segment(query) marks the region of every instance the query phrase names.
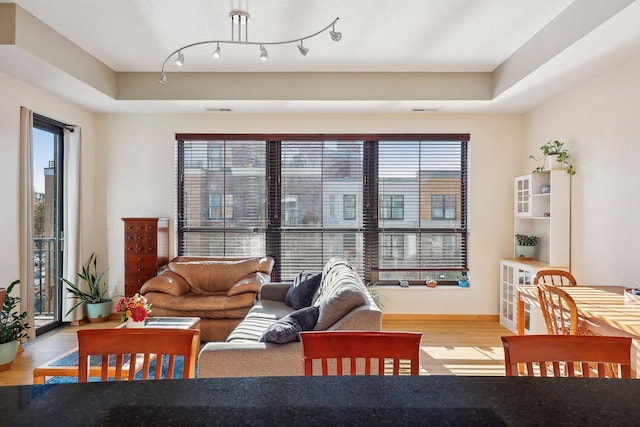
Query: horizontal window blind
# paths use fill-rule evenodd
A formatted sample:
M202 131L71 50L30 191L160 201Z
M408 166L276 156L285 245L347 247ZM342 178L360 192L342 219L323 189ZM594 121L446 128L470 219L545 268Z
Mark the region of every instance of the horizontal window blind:
M281 270L282 277L293 277L302 270L321 271L324 264L332 257L339 257L348 261L361 273L363 273L362 240L361 231L362 227L363 155L363 143L356 141L281 141L280 158L273 161L281 161L280 183L282 219L281 226L281 245L278 249L282 257ZM348 210L355 209L355 213Z
M178 206L179 254L187 256L205 255L234 257L257 256L264 256L266 244L266 154L264 141L213 141L181 141L178 146L181 152L177 157L182 160L178 166L180 179L178 191L179 197Z
M272 280L291 280L301 271L321 271L324 264L332 257L340 257L352 264L367 282L386 283L400 280L423 281L427 279L452 280L467 267L467 135L427 135L404 137L392 135L360 136L260 135L249 138L245 135L191 135L181 138L178 134L176 151L178 250L180 255L202 255L237 257L271 255L277 260Z
M466 181L465 141L409 141L380 141L378 148L378 180L380 249L378 264L378 280L387 281L407 280L412 281L424 281L432 278L438 280L455 280L459 270L466 269L466 193L464 185Z

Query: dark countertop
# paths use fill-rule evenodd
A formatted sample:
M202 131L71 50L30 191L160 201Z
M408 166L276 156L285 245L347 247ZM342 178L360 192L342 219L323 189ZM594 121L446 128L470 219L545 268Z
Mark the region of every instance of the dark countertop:
M408 377L275 377L172 380L0 387L0 425L44 426L49 425L133 426L156 425L261 425L281 426L286 425L324 426L347 425L471 425L475 426L526 425L554 425L607 426L640 424L640 381L633 379L611 379L425 376Z

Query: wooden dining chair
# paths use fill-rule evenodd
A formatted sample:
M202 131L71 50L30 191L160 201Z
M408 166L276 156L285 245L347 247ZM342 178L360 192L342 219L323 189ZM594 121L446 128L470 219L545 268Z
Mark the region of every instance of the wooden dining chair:
M6 289L4 288L0 288L0 311L1 311L3 306L6 295Z
M559 287L542 283L538 285L538 298L544 320L549 334L560 335L576 335L578 330L578 310L575 302L572 297Z
M170 379L174 378L174 370L177 356L182 356L183 360L182 378L194 378L196 359L200 346L199 331L195 329L156 328L110 328L106 329L86 329L77 331L79 347L78 382L87 382L89 378L90 356L100 356L100 381L107 381L111 378L116 381L134 380L137 372L141 371L141 379L163 379L163 366L167 362L165 378ZM155 374L150 378L150 366L155 359Z
M377 331L314 331L300 333L303 349L304 371L306 376L310 376L319 371L319 375L419 375L419 364L421 333Z
M566 376L631 378L631 338L610 336L544 335L502 336L506 375L511 376L525 375L530 376ZM616 369L609 369L612 365Z
M541 270L534 276L533 283L535 285L542 284L542 283L553 286L577 286L577 282L574 276L570 273L566 271L560 270L548 269L550 270Z

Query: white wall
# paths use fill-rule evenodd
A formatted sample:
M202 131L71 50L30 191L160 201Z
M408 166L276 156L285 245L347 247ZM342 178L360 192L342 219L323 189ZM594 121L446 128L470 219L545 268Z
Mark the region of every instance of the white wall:
M640 72L640 57L635 57L625 64L584 83L525 115L470 115L418 114L375 116L343 115L301 116L214 114L192 115L97 115L42 90L0 73L0 198L5 202L0 214L0 285L6 285L18 277L18 162L19 108L24 105L43 115L82 127L83 145L83 243L85 255L94 250L110 269L108 275L112 294L123 293L123 227L120 217L174 215L173 149L175 133L357 133L471 133L471 149L470 288L402 289L394 287L380 290L384 312L389 313L423 313L498 314L498 260L513 253L512 187L513 177L531 170L537 165L526 157L537 152L539 146L551 139L565 140L578 173L572 179L572 271L582 283L631 284L640 278L635 266L638 256L632 244L640 235L638 163L640 147L636 140L640 132L639 108L640 88L636 80Z
M640 56L636 56L621 66L600 75L560 96L526 115L526 154L539 154L538 147L548 141L557 139L566 143L577 172L572 178L571 251L571 270L581 284L598 284L631 285L640 280L640 272L636 263L640 263L640 253L634 243L640 236L640 181L638 169L640 165L640 109L638 105L640 98ZM536 166L523 155L522 170L526 172Z
M19 172L19 141L20 107L24 106L40 114L68 124L77 125L82 128L82 167L83 181L82 195L83 199L82 210L86 222L83 231L83 249L87 258L94 249L100 256L106 254L106 242L94 239L94 162L94 128L95 114L51 94L4 74L0 72L0 183L0 199L4 205L0 209L0 286L5 286L19 277L19 196L18 192Z
M471 198L470 269L471 287L467 289L428 289L408 290L397 287L380 290L384 311L390 313L447 313L498 314L499 258L512 254L512 183L519 165L510 160L522 157L523 124L522 117L517 115L421 115L417 114L378 116L342 115L307 116L251 115L221 114L186 115L101 115L97 117L96 188L96 236L105 235L108 242L110 266L109 277L113 293L122 293L124 275L123 224L120 218L131 216L174 216L174 142L176 133L456 133L471 133Z

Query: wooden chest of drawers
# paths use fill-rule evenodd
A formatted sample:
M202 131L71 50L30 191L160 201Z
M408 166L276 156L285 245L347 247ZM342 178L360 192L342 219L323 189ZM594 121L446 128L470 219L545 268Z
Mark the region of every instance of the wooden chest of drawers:
M168 263L169 235L169 218L122 218L124 222L125 268L125 295L130 296L138 292L145 282L156 275Z

